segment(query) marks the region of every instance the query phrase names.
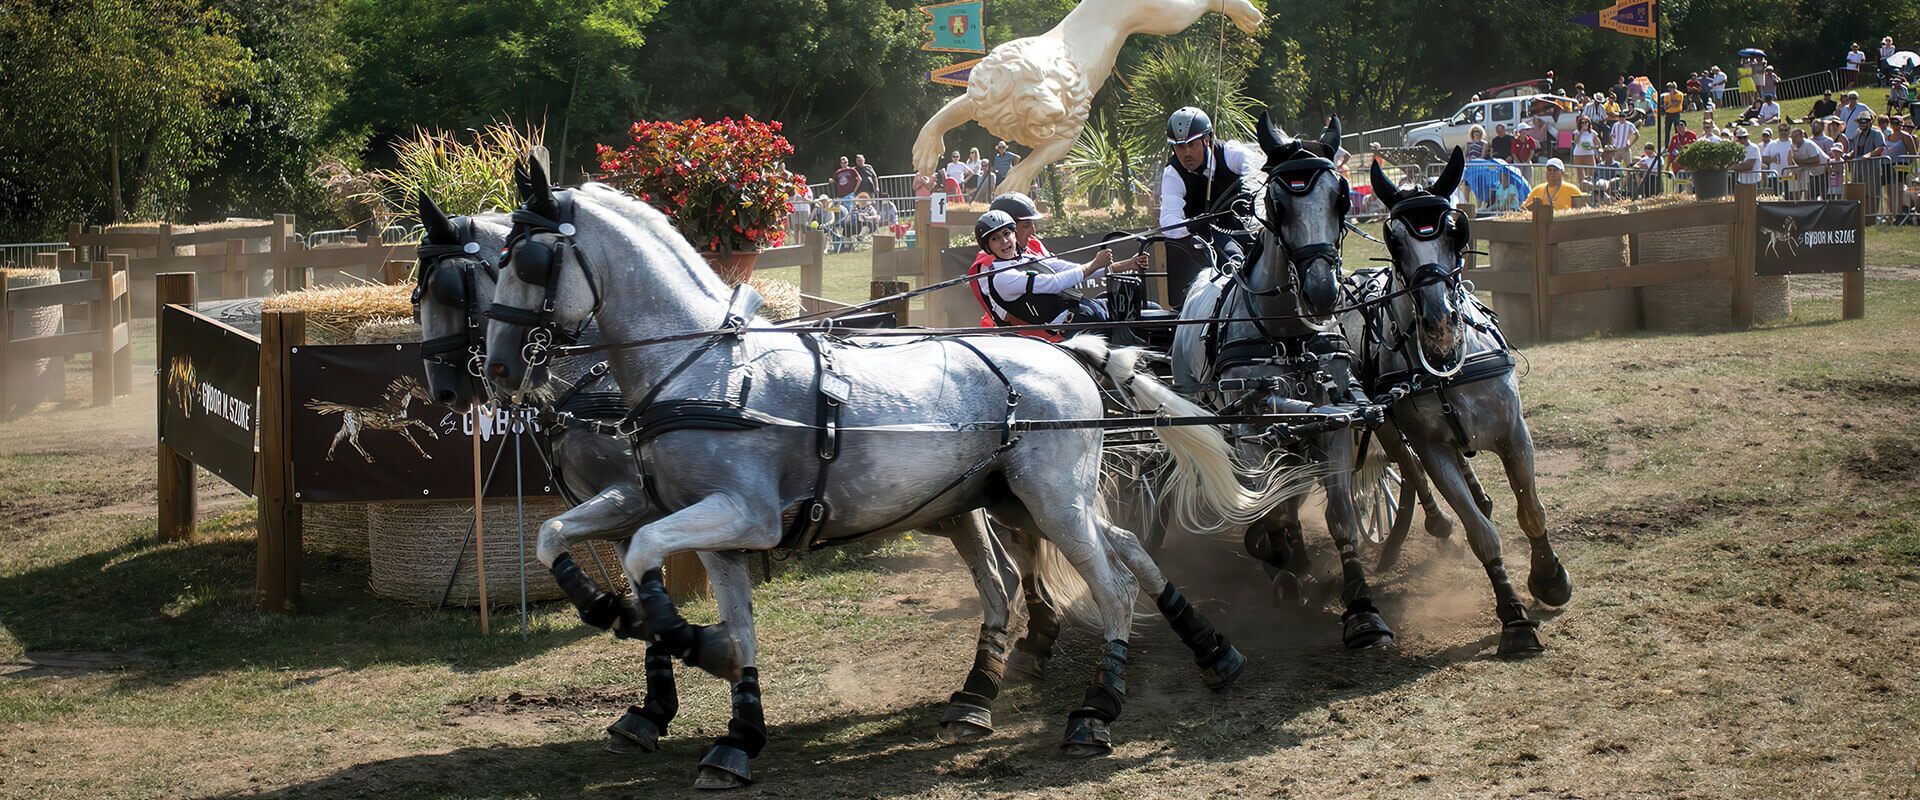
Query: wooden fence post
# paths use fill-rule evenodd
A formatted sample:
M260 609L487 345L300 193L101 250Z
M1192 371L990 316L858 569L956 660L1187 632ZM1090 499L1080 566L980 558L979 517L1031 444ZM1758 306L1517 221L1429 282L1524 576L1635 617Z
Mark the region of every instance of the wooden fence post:
M901 293L909 290L910 286L905 281L877 280L870 282L870 299L875 300L895 294ZM903 327L909 324L908 316L909 306L908 301L903 299L889 304L880 310L889 311L895 315L895 327Z
M127 324L129 334L128 343L116 351L114 357L114 380L117 396L132 395L133 369L131 330L134 313L132 303L132 292L133 278L128 255L124 254L102 255L111 266L111 271L122 282L119 296L113 305L117 312L114 317L114 324ZM103 254L105 249L99 248Z
M1844 185L1844 199L1860 201L1862 207L1861 228L1856 232L1856 236L1861 245L1861 262L1858 269L1842 273L1842 319L1859 319L1865 317L1865 264L1864 249L1866 217L1865 212L1867 192L1864 184L1856 183L1849 183Z
M1534 208L1531 231L1532 235L1532 290L1530 298L1532 342L1543 342L1550 339L1552 298L1550 294L1550 275L1552 271L1553 246L1551 240L1553 211L1550 204L1541 203Z
M824 297L824 232L810 228L803 231L802 239L808 250L808 260L801 266L800 277L800 291L803 295L811 297Z
M401 285L409 282L411 273L415 262L390 260L384 262L379 276L382 283L393 285Z
M114 378L115 334L114 313L117 298L114 292L111 265L105 262L94 262L89 265L89 279L97 283L98 293L95 300L89 303L95 336L92 358L93 405L98 406L109 405L115 393Z
M221 300L241 300L248 296L248 282L246 273L242 270L240 263L246 241L242 239L228 239L226 245L221 285Z
M1736 220L1733 274L1730 279L1732 323L1736 329L1752 328L1754 316L1754 283L1757 254L1756 232L1757 220L1757 184L1739 183L1735 187Z
M679 552L668 556L664 563L664 585L670 596L676 599L702 597L708 594L708 580L706 571L695 552Z
M193 540L197 510L196 475L192 462L161 439L158 445L158 536L161 542ZM155 281L157 341L164 342L165 335L163 310L169 303L192 307L196 301L197 276L194 272L158 274ZM163 417L167 394L164 390L169 364L157 363L156 420Z
M260 346L259 414L260 449L257 458L255 489L257 505L257 595L263 609L282 614L297 611L300 603L300 567L302 544L302 517L300 507L293 499L290 460L291 424L295 399L291 395L290 357L305 340L304 312L293 311L263 313Z
M9 280L7 271L0 268L0 419L10 414L12 409L12 399L10 389L14 386L12 362L8 352L13 333L12 314L9 292Z

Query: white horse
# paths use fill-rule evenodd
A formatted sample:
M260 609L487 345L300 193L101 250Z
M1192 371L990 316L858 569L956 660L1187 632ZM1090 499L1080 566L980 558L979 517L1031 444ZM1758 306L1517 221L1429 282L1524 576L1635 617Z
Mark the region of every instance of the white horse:
M1025 337L930 338L891 346L858 346L815 332L729 332L757 321L758 296L748 286L729 290L659 212L603 184L554 193L536 165L489 313L487 376L515 397L536 387L552 336L592 317L610 344L612 373L635 412L636 439L659 469L647 488L667 515L636 530L624 560L629 574L638 575L648 636L682 653L698 647L701 632L684 621L663 588L659 566L674 551L770 550L910 530L982 509L1057 546L1098 603L1105 642L1094 682L1068 722L1064 749L1084 756L1111 751L1109 725L1121 712L1133 592L1145 587L1209 676L1222 685L1237 675L1245 660L1168 583L1131 533L1111 525L1095 512L1102 438L1094 428L1044 425L1050 421L1101 419L1105 409L1092 371L1103 373L1144 406L1172 415L1200 415L1203 411L1133 368L1141 353L1082 336L1061 347ZM1206 425L1159 428L1176 462L1169 497L1230 518L1251 520L1301 488L1298 471L1241 469L1221 431ZM733 721L703 762L699 786L740 786L765 739L751 621L733 631L742 645ZM982 628L974 669L961 693L990 702L1006 660L1005 606ZM543 526L538 556L551 566L577 538L563 526Z
M1263 21L1263 14L1247 0L1083 0L1057 26L1042 34L1002 43L970 70L966 93L945 104L919 131L913 152L916 173L934 174L945 151L944 132L973 120L997 137L1026 144L1034 149L996 186L998 191L1027 191L1035 177L1048 166L1069 154L1086 123L1094 96L1109 78L1120 50L1130 35L1170 35L1182 32L1210 10L1227 15L1243 32L1254 33Z

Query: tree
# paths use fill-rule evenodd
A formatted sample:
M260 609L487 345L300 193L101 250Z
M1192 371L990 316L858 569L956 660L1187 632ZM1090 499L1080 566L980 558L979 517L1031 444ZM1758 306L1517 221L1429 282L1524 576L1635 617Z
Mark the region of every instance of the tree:
M0 115L0 149L14 157L5 180L9 187L8 227L45 236L73 220L124 219L130 213L163 217L178 208L186 193L189 175L218 156L217 143L245 117L231 102L232 92L252 78L254 66L249 52L232 38L230 18L189 0L97 0L91 3L51 4L11 0L0 14L0 44L9 55L0 74L0 107L33 111Z
M384 144L419 127L446 129L480 128L492 122L519 120L557 132L553 151L555 175L569 175L567 164L587 165L594 141L624 131L648 84L671 82L664 74L644 75L637 71L647 26L664 0L476 0L457 4L431 0L345 0L341 30L350 47L351 69L345 82L348 101L337 105L329 130L361 136L376 159L388 158Z

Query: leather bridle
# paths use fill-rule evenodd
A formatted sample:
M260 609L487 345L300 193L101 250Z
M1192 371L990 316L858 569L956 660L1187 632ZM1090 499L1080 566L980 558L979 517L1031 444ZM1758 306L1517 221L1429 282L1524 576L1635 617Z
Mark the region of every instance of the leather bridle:
M485 326L483 321L486 311L476 293L476 273L484 268L490 276L497 278L496 268L478 255L481 248L473 237L471 217L460 216L449 220L459 239L459 243L437 243L425 240L416 248L417 266L416 285L410 300L417 310L428 292L440 302L460 309L464 315L462 331L422 341L420 351L424 362L465 372L473 378L483 378ZM453 360L454 353L466 353L464 364Z
M575 242L575 205L571 189L552 193L552 218L524 206L510 215L513 227L504 246L501 267L512 269L515 276L523 282L544 288L540 308L531 309L493 303L486 312L488 318L528 328L521 355L528 367L547 363L550 348L556 341L563 345L575 343L591 318L601 308L603 297L584 255ZM565 255L570 252L579 265L592 297L592 307L573 330L563 330L554 318L555 300Z

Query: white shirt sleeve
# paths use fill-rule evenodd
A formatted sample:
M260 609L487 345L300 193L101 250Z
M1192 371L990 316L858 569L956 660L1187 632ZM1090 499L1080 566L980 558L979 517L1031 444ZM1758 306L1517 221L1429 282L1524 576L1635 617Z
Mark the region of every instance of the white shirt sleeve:
M1265 164L1265 156L1263 152L1245 143L1230 141L1224 144L1227 166L1230 171L1241 176L1248 176L1262 169Z
M1163 170L1160 197L1159 224L1163 228L1180 223L1184 217L1185 197L1185 185L1172 165L1167 165ZM1187 236L1188 232L1183 226L1163 231L1164 235L1174 239Z
M1048 259L1046 264L1030 264L1025 267L1007 270L991 276L995 293L1010 300L1018 299L1028 293L1029 277L1031 273L1033 294L1056 294L1079 285L1088 277L1083 270L1083 265L1077 265L1055 259ZM995 269L1004 266L1009 262L995 262ZM1049 273L1046 268L1057 270Z

